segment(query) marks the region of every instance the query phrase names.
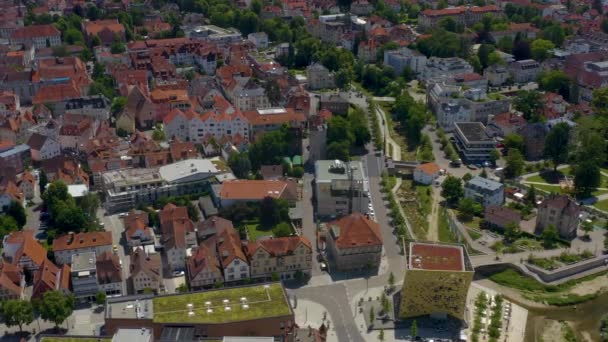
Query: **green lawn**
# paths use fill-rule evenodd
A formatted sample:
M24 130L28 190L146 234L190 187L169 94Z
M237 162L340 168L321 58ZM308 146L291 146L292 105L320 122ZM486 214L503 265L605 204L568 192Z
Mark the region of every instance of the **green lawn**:
M281 316L290 314L291 310L283 291L282 285L277 283L267 285L259 285L225 289L179 295L159 297L153 299L154 323L213 323L237 321ZM249 308L242 308L241 297L246 297ZM223 302L227 298L230 310L226 310ZM210 302L212 313L208 313L206 302ZM193 304L192 310L188 308L187 304ZM189 315L190 310L195 314Z
M412 180L404 179L398 193L398 196L406 200L399 203L402 207L411 225L415 235L420 238L425 237L428 230L428 225L427 216L422 212L423 208L420 203L419 194Z
M480 224L483 219L479 217L475 216L469 221L462 221L463 224L469 228L474 229L478 229L480 228Z
M439 241L442 242L453 243L458 242L456 237L450 229L446 210L442 207L440 210L438 226L438 233Z
M545 177L538 175L529 177L524 180L525 182L546 183L544 184L534 184L535 188L549 192L563 193L567 193L567 190L562 189L557 181L558 177L557 177L550 172L545 174ZM600 188L604 188L608 187L608 177L601 175ZM571 176L571 169L568 167L563 169L558 170L558 173ZM602 194L608 193L608 190L597 190L591 193L594 196L598 196Z
M425 216L430 214L432 209L432 191L431 186L427 185L415 185L418 196L419 201L422 212Z
M606 211L608 212L608 200L603 200L594 204L594 208L595 207L601 210Z
M258 221L244 221L243 223L245 226L248 232L249 239L256 242L257 238L265 236L272 235L272 230L270 229L263 229L261 225L260 225Z
M471 239L475 241L481 238L482 234L476 230L472 229L468 229L469 237L470 235Z

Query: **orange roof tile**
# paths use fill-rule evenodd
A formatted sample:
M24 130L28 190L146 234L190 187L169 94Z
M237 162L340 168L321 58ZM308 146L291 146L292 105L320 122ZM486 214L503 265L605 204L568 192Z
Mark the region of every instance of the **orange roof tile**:
M379 224L371 220L361 213L353 213L353 214L346 216L334 221L332 221L327 224L338 248L349 248L365 246L382 245L382 239Z
M415 269L446 271L464 271L464 254L461 246L440 245L436 245L420 243L412 243L410 246L410 257L409 264L410 268Z
M58 237L53 240L53 250L56 251L72 250L77 249L108 245L112 245L113 241L111 232L106 231L100 232L83 232L72 234L68 234Z
M254 255L258 248L262 248L267 251L270 255L275 257L289 255L293 254L296 248L302 244L312 251L311 243L305 236L292 236L290 237L284 237L268 239L248 243L247 250L249 257Z
M429 162L431 163L425 163L420 165L415 168L422 171L426 174L429 175L434 175L438 173L440 169L438 165L435 163Z

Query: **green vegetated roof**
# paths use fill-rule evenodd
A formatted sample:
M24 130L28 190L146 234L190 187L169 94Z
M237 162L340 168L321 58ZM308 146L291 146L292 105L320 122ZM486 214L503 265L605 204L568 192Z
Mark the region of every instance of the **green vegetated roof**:
M163 297L153 298L154 316L153 321L159 323L169 323L173 322L188 323L222 323L287 315L292 312L280 283L261 285L231 288ZM228 300L226 305L223 300ZM246 308L243 303L248 304Z

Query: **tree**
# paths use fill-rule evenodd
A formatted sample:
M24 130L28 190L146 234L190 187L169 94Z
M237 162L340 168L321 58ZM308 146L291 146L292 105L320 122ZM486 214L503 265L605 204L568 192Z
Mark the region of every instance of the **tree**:
M504 52L511 53L513 49L513 41L511 37L509 36L502 36L497 43L497 48Z
M514 178L519 177L522 173L524 169L525 164L524 159L522 154L519 150L515 149L509 149L506 159L506 166L504 172L505 177L510 178Z
M18 226L19 229L23 228L23 226L25 226L27 220L27 216L25 210L22 205L18 202L14 201L12 201L8 207L7 211L6 212L9 216L13 217Z
M512 222L509 222L504 229L504 237L507 242L511 243L519 238L520 232L519 226L516 223Z
M592 222L586 220L582 223L581 228L585 233L585 237L586 235L588 238L590 231L591 233L594 229Z
M271 79L264 84L265 93L268 98L269 102L274 106L278 105L281 99L281 90L277 81L273 79Z
M531 57L531 49L530 45L527 41L523 40L519 40L519 41L516 40L513 45L512 55L513 54L515 59L517 60L521 60L530 59Z
M596 114L597 114L603 117L608 117L608 87L601 87L594 90L592 94L592 100L591 104Z
M601 174L600 167L595 163L591 160L585 160L578 163L574 168L574 187L577 193L582 196L586 196L590 194L592 190L596 188L600 185L601 181Z
M545 228L541 234L542 243L544 248L549 249L553 248L558 240L559 236L556 227L551 224L546 227Z
M479 175L480 177L484 178L488 178L488 176L487 172L485 168L484 167Z
M484 69L490 65L489 61L490 57L490 55L494 50L494 46L490 44L481 44L478 51L478 55L480 63L481 63L482 69Z
M372 307L371 306L369 313L370 326L374 324L375 316L374 308Z
M349 149L349 145L347 141L340 142L333 142L328 145L326 153L328 159L335 159L345 161L349 161L350 159Z
M531 44L531 53L533 58L539 62L544 60L551 56L550 50L554 49L555 45L551 41L543 39L535 39Z
M176 289L178 293L185 293L189 291L188 285L185 283L181 283Z
M82 208L83 212L87 215L90 220L92 220L96 218L97 211L100 205L100 200L97 194L89 192L79 199L80 208Z
M54 323L56 328L68 318L73 313L74 301L73 296L69 295L65 295L60 291L55 290L53 291L47 291L43 296L38 309L41 317L46 320Z
M395 284L395 277L393 273L394 272L390 272L388 280L388 285L389 283L390 288L393 288Z
M520 135L516 133L511 133L507 135L506 135L503 141L503 143L506 149L515 149L521 152L522 153L524 153L525 146L523 136Z
M530 189L528 191L525 196L524 201L527 205L534 206L536 205L536 190L534 185L531 185Z
M497 149L493 149L490 153L490 160L494 165L500 158L500 153Z
M238 178L247 179L251 171L251 163L248 155L246 152L240 153L236 152L232 152L229 157L228 163L234 174Z
M281 222L272 229L273 236L278 238L279 237L287 237L292 235L292 229L289 223L285 222Z
M474 200L470 198L462 198L458 204L458 209L459 215L463 221L470 221L475 215L479 213L483 210L480 204Z
M101 291L97 293L96 298L96 304L101 306L105 304L107 296L105 292Z
M352 80L352 74L350 70L351 69L341 69L336 72L335 77L335 82L337 87L341 89L348 89Z
M564 30L560 25L556 24L552 24L544 28L542 32L542 36L543 38L548 40L554 44L556 46L560 46L564 43L565 34Z
M468 172L463 175L462 179L465 183L472 179L473 177L474 176L470 173Z
M462 181L458 178L450 175L446 177L446 178L442 184L442 189L441 194L446 200L449 205L453 205L457 203L464 193L462 186Z
M155 129L154 130L152 136L153 140L158 141L162 141L166 139L164 131L161 129L157 128Z
M6 215L0 215L0 236L4 236L14 231L20 230L14 218L10 216Z
M418 329L417 320L413 320L412 324L410 328L411 335L413 339L416 339L418 335Z
M39 174L39 186L40 194L42 195L44 192L48 183L48 179L44 171L41 170Z
M556 172L558 165L566 162L568 156L569 146L570 126L566 123L559 123L551 129L546 138L543 154L544 154L545 158L549 159L553 162L554 170Z
M516 97L513 102L515 109L523 113L523 117L529 122L538 122L541 120L540 111L543 107L543 104L541 99L541 95L538 91L534 90L528 91L520 91Z
M260 208L261 224L266 227L271 227L283 222L289 221L289 206L287 202L283 199L275 199L269 196L264 198L260 204Z
M91 41L91 47L93 47L101 45L101 40L99 36L98 35L94 35Z
M541 74L539 77L539 85L540 89L547 91L554 92L558 93L566 99L570 99L570 90L572 85L572 81L564 71L558 70L553 70Z
M111 106L111 113L116 114L122 112L125 107L127 102L127 98L123 96L119 96L115 98L114 99Z
M381 299L382 311L386 316L390 311L391 307L390 301L386 295L384 291L383 291L381 295Z
M9 300L2 303L2 315L4 319L4 323L9 327L14 326L18 326L21 333L23 332L22 328L24 324L27 325L33 322L34 318L32 305L31 302L23 300Z

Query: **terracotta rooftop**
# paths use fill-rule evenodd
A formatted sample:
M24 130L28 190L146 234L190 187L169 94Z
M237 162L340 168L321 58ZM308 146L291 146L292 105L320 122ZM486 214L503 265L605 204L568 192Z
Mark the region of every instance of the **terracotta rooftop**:
M112 244L112 234L108 230L103 232L91 232L71 233L55 238L53 242L53 251L60 251L94 247Z
M247 249L248 256L252 257L259 248L266 250L271 256L276 257L293 254L296 248L302 244L310 250L312 249L310 241L305 236L292 236L290 237L284 237L261 240L253 242L249 242Z
M410 269L414 269L438 271L464 271L464 254L461 246L437 245L421 243L413 243L410 245L409 266Z
M122 269L117 255L113 253L106 251L97 257L96 263L97 273L97 277L100 284L117 283L122 281Z
M40 266L46 259L46 251L44 247L34 238L34 232L31 230L23 230L21 231L14 232L6 238L7 243L16 244L20 244L20 247L15 254L15 259L13 263L17 263L21 258L23 256L27 256L33 261L35 265Z
M87 35L96 35L103 30L107 29L115 33L120 33L125 31L124 26L119 23L117 19L109 19L107 20L85 21L84 26L85 32L86 30Z
M283 198L283 195L287 187L287 182L278 180L233 180L229 181L225 181L221 186L220 191L220 198L223 200L227 199L240 200L261 200L266 197L279 198Z
M353 213L353 214L346 216L334 221L327 223L327 226L330 230L331 236L335 241L337 248L349 248L365 246L373 246L382 244L382 238L379 224L360 213Z
M440 170L439 166L435 163L431 162L427 163L425 163L420 165L416 167L417 170L421 170L423 172L428 175L433 175L437 174Z
M161 260L160 255L156 254L148 254L144 252L142 248L137 248L131 255L130 273L132 277L136 275L140 272L143 272L149 277L156 281L160 280L162 278L161 273Z
M30 39L38 37L60 36L61 32L56 28L52 25L33 25L31 26L25 26L18 29L13 32L11 36L12 39Z

